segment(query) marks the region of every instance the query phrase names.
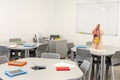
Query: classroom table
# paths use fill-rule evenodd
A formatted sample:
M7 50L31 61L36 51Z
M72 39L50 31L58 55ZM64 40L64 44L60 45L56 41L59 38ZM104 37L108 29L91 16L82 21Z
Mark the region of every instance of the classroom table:
M109 45L105 45L104 48L104 50L96 50L91 48L91 46L86 46L88 47L83 49L90 50L90 52L92 55L101 56L101 69L100 80L105 80L105 60L106 56L110 56L114 54L115 54L115 52L120 50L118 47ZM70 55L72 55L71 59L74 60L74 52L76 52L76 47L75 47L70 50L72 50L72 54Z
M81 78L83 76L83 72L80 69L75 62L68 60L61 59L63 60L58 59L54 59L40 58L22 58L24 59L19 59L19 61L27 61L27 64L22 67L15 66L11 66L6 63L1 65L0 66L0 78L2 78L4 80L75 80ZM4 71L7 70L14 70L19 68L22 68L28 71L27 74L20 75L12 77L10 77L4 74ZM57 72L56 67L55 65L59 63L65 63L73 66L70 69L70 71L58 71ZM34 70L30 68L36 65L42 66L46 66L46 69L38 70Z
M37 48L38 46L43 44L45 43L38 43L40 44L35 44L35 46L29 47L30 46L25 47L23 43L23 45L16 45L16 47L9 47L11 46L13 45L9 45L8 48L10 50L24 50L25 52L25 57L29 57L29 50Z

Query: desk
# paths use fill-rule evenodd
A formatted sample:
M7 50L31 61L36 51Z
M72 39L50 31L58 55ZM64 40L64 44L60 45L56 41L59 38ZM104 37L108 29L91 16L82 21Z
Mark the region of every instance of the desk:
M38 58L26 58L22 59L19 60L23 61L27 61L27 65L26 65L20 68L23 68L29 72L26 74L13 77L12 78L5 75L4 72L6 70L14 70L18 68L20 67L14 66L8 66L8 64L7 63L0 65L0 77L4 79L2 80L71 80L81 78L83 75L83 73L80 69L76 64L75 62L67 60L54 59ZM56 71L56 68L54 64L59 63L61 62L66 63L74 65L75 66L71 68L70 71ZM40 70L34 70L30 68L35 65L39 65L46 66L46 69Z
M109 56L115 54L115 52L119 50L118 47L112 46L105 46L104 49L106 50L99 50L89 49L92 55L101 56L101 75L100 73L101 77L100 75L100 80L105 80L105 60L106 56Z
M101 74L100 78L102 78L99 80L105 80L105 57L108 56L115 54L115 52L119 50L118 47L112 46L104 46L105 51L104 49L103 51L101 50L95 50L88 46L86 49L88 50L89 49L92 55L101 56L101 72L100 76ZM74 52L76 52L76 48L75 47L71 49L72 51L72 60L74 60Z
M8 45L8 49L11 50L24 50L25 52L25 57L29 57L29 50L37 48L38 46L43 44L45 43L40 43L38 44L34 45L36 46L30 47L24 47L24 45L18 45L15 47L9 47Z

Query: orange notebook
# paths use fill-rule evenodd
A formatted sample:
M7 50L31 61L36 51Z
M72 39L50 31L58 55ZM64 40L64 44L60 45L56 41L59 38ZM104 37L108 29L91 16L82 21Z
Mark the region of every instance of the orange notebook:
M27 62L25 61L20 61L14 60L9 62L8 61L8 65L19 66L23 66L27 64Z
M71 69L68 67L60 67L62 66L58 67L60 66L56 67L56 70L59 71L69 71Z

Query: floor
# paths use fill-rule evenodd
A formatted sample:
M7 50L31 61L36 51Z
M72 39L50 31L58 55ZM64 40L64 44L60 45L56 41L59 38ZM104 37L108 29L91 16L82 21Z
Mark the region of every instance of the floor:
M114 75L114 79L113 79L113 75L111 73L112 69L111 66L108 73L108 77L107 74L105 80L116 80L120 80L120 63L119 65L113 66ZM96 76L96 71L94 71L94 75L91 75L91 80L100 80L100 76L98 79ZM86 79L88 80L88 78ZM92 74L93 74L93 73L92 72ZM88 77L88 76L87 75L87 77Z

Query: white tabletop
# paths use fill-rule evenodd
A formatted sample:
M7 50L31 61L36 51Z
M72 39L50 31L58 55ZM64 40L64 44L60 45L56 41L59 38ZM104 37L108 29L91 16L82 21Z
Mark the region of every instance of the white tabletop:
M35 44L35 46L31 47L24 47L24 45L9 45L8 48L12 50L23 50L36 48L40 45L45 44L43 43L38 43L40 44ZM12 48L12 46L13 46L13 47ZM14 46L15 46L15 47L14 48Z
M90 46L86 47L88 48L82 48L85 49L90 50L91 54L95 55L102 56L102 55L107 56L115 54L115 52L120 50L118 47L109 45L105 45L103 50L96 50L94 49ZM76 47L72 48L71 50L76 52Z
M4 79L2 80L57 80L61 79L62 80L77 79L83 76L83 73L80 69L76 64L77 63L67 60L52 59L38 58L25 58L20 60L25 61L27 61L27 65L26 65L22 67L20 68L22 68L28 71L28 73L26 74L13 77L9 77L4 74L4 71L7 70L14 70L18 68L20 67L15 66L8 66L8 64L7 63L0 65L0 77ZM61 62L69 64L74 66L75 67L71 67L70 71L56 71L56 67L55 64L60 63L61 63ZM34 66L37 65L46 66L46 69L42 70L34 70L30 68L33 66Z

